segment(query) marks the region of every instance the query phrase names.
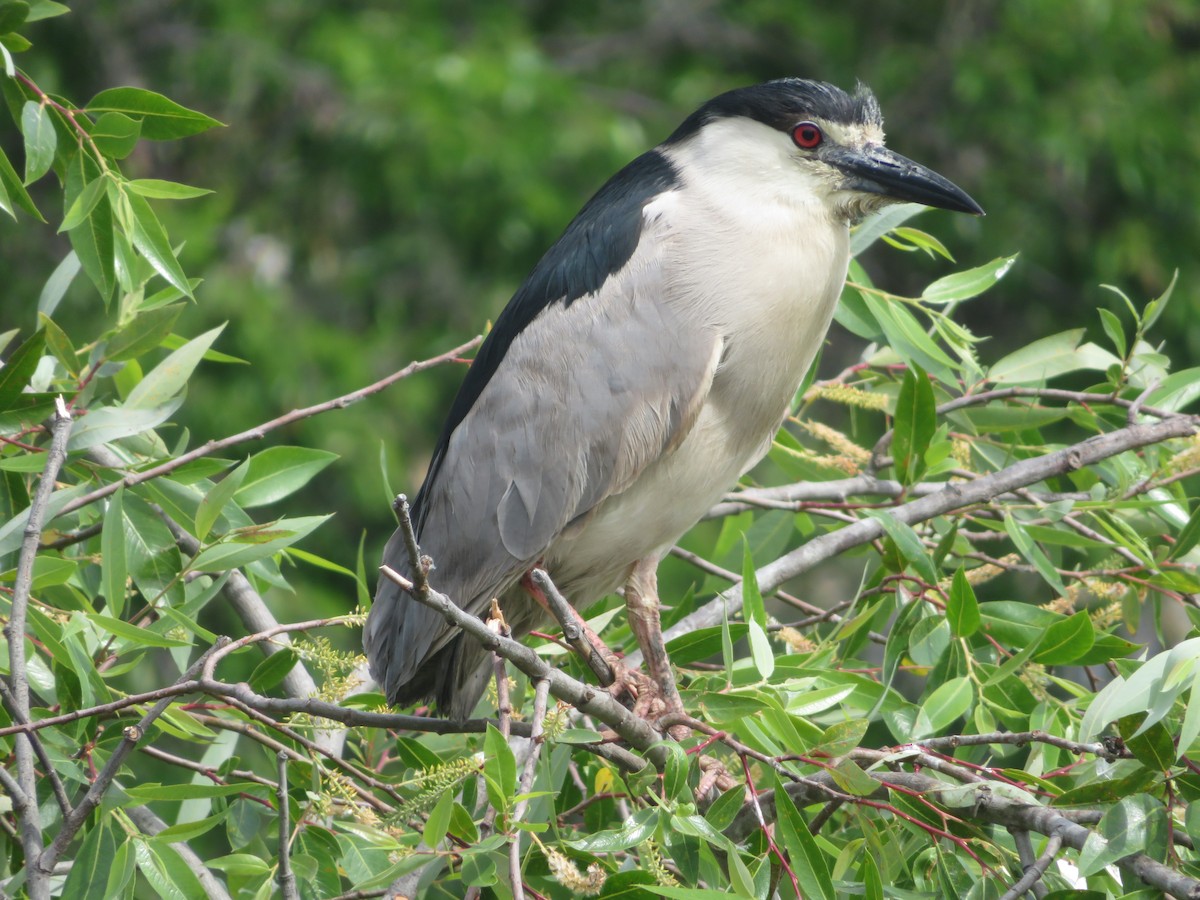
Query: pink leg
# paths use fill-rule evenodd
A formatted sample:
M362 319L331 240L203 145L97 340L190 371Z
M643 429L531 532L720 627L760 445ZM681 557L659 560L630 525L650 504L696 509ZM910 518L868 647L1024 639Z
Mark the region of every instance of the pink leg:
M665 706L665 713L683 713L684 709L677 688L670 662L665 649L661 625L657 584L658 557L647 557L634 564L625 588L625 599L629 615L629 622L644 658L651 677Z

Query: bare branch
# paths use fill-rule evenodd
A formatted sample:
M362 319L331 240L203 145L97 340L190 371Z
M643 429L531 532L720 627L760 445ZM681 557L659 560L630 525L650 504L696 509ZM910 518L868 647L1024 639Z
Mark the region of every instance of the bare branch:
M535 585L542 593L552 613L559 624L565 640L576 653L589 667L601 685L606 687L611 685L615 679L612 669L599 650L588 638L586 626L582 622L579 615L563 596L546 571L540 568L534 568L530 575Z
M22 734L29 740L33 751L41 764L61 812L64 817L70 813L71 805L62 782L42 742L33 728L27 728ZM0 678L0 697L14 720L24 726L30 726L30 720L19 707L6 682Z
M1046 849L1040 857L1034 858L1029 832L1023 829L1010 829L1024 870L1023 876L1006 891L999 900L1017 900L1028 891L1032 890L1039 900L1046 895L1047 889L1041 880L1050 864L1061 848L1062 840L1058 835L1051 835L1048 840Z
M521 821L528 807L529 801L527 796L532 790L538 762L543 744L543 731L550 685L548 679L543 678L536 681L530 745L518 790L521 799L515 805L511 819L513 823ZM521 874L520 851L520 832L518 831L514 836L509 848L510 886L515 900L523 900L524 890Z
M31 719L26 658L26 619L32 588L34 565L48 504L59 472L66 459L71 417L60 395L56 400L56 410L51 423L51 443L38 485L30 504L18 561L12 597L10 617L4 631L8 643L12 712L15 719L26 723ZM43 870L36 864L43 851L43 833L37 798L37 779L34 762L35 751L32 737L26 734L17 738L14 749L18 784L26 799L21 817L21 841L25 856L27 892L33 900L44 900L51 895L47 876L54 870L52 865Z
M592 715L613 729L632 746L646 752L656 767L665 763L665 750L652 746L663 739L661 735L645 721L634 715L607 693L582 683L552 667L534 651L517 641L492 633L480 619L464 612L446 596L428 586L419 592L413 584L387 565L380 568L382 574L402 587L417 601L437 611L451 624L460 628L488 649L501 655L532 679L547 679L550 684L550 693L587 714Z
M279 855L278 882L284 900L300 900L295 873L291 870L290 851L290 816L287 777L288 754L282 751L277 754L278 774L277 796L279 821Z
M891 509L889 513L899 521L911 525L945 514L1092 464L1122 453L1174 438L1186 437L1197 433L1197 417L1178 415L1147 425L1134 425L1096 436L1063 449L1043 456L1022 460L1002 470L967 483L953 483L934 493ZM763 592L772 591L790 579L843 552L882 537L886 532L878 520L870 518L809 540L804 545L757 570L756 577ZM691 631L720 624L727 610L734 614L741 606L741 586L737 585L682 619L669 629L665 636L668 640ZM626 658L630 665L639 665L641 657L636 651Z

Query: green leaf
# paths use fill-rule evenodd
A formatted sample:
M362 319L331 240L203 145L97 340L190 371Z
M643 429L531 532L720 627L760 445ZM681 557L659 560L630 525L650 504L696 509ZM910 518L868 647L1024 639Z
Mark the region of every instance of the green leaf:
M123 507L124 489L123 484L107 500L101 534L101 549L102 581L107 608L113 617L120 618L124 610L127 578L128 574L126 556Z
M149 884L163 900L194 900L205 897L207 893L193 872L183 861L175 850L168 845L152 845L145 841L135 839L134 849L137 865Z
M1080 724L1079 740L1086 742L1094 739L1107 724L1128 715L1166 707L1188 687L1189 682L1180 677L1169 678L1171 673L1182 672L1200 660L1200 638L1190 638L1152 657L1141 665L1128 679L1118 676L1097 693L1088 707ZM1143 729L1151 726L1159 719L1148 715L1142 725Z
M209 532L243 482L249 468L249 459L236 467L212 487L199 503L195 518L195 536L202 541L206 538Z
M31 380L45 349L46 335L45 330L37 330L14 350L0 370L0 412L12 409Z
M1080 345L1085 329L1078 328L1040 339L1004 357L992 366L988 374L991 381L1002 384L1026 384L1039 385L1056 376L1081 369L1104 371L1112 364L1121 365L1121 359L1091 343Z
M945 353L925 331L913 315L899 302L888 301L868 294L864 296L865 303L883 330L889 345L907 362L919 365L926 371L944 382L954 382L954 372L959 365Z
M1200 540L1200 504L1192 512L1184 527L1179 533L1168 555L1167 560L1175 560L1187 554Z
M914 364L905 373L896 405L892 447L897 477L903 484L908 485L918 481L925 472L924 455L936 431L936 402L928 376L920 367Z
M235 495L238 502L244 509L273 503L286 497L302 487L319 472L339 457L335 453L303 447L272 447L251 457L245 479Z
M26 158L24 184L28 185L46 173L52 165L57 145L57 136L48 109L39 102L30 100L23 107L21 118L21 129L24 135L24 143Z
M169 529L145 501L133 493L126 493L123 504L125 537L128 570L135 584L146 599L152 599L172 586L179 588L179 574L182 568L181 553Z
M123 195L127 200L133 216L132 232L130 236L135 247L164 279L188 298L195 300L190 284L177 259L162 225L145 199L138 194L130 192Z
M454 790L446 789L430 812L424 828L422 838L424 844L432 850L436 850L448 831L454 804Z
M1093 875L1112 863L1128 855L1142 851L1148 846L1151 828L1151 817L1158 803L1144 793L1132 797L1123 798L1105 813L1097 827L1097 833L1090 833L1084 846L1079 855L1078 867L1081 876L1085 877Z
M27 20L30 9L29 4L23 0L5 0L0 6L0 35L6 35L12 33Z
M839 787L846 792L856 796L869 797L879 789L879 783L872 778L856 763L850 759L846 758L839 761L833 769L828 771Z
M158 93L134 87L118 87L99 92L86 106L87 112L94 115L115 112L140 120L142 135L149 140L170 140L197 134L223 124L209 116L186 108Z
M1171 281L1161 296L1148 303L1143 313L1141 329L1146 332L1156 323L1170 300L1178 280L1179 270L1175 269Z
M141 133L141 122L118 112L108 112L100 116L93 127L92 139L102 153L115 159L122 159L128 156L136 145Z
M252 782L241 782L225 784L191 783L165 784L150 781L150 783L132 784L124 791L132 798L143 803L158 801L177 801L235 796L244 793L262 794L271 789L267 786Z
M755 569L748 541L743 541L742 585L743 615L747 623L757 623L764 633L767 625L764 602L758 586Z
M922 294L921 301L933 304L943 304L966 300L979 295L992 286L1010 270L1017 258L1015 254L1011 256L998 258L978 267L951 274L937 280L928 286Z
M1156 772L1165 773L1169 772L1179 754L1171 734L1161 721L1142 731L1141 727L1147 717L1143 712L1120 717L1117 721L1118 730L1128 749L1143 766Z
M103 191L90 213L77 225L67 230L69 238L84 270L95 285L106 303L112 295L115 284L115 241L112 210L107 191ZM81 150L73 155L66 168L64 191L64 203L70 211L87 186L97 181L102 188L107 188L108 180L102 177L99 168L89 156Z
M1200 395L1200 368L1190 368L1175 372L1168 376L1159 387L1150 393L1144 405L1176 412L1192 404Z
M658 807L646 807L635 812L623 825L620 829L597 832L575 840L565 841L569 846L582 851L596 854L618 852L641 843L654 834L657 829L660 813Z
M234 533L221 542L202 550L190 567L198 571L223 571L244 566L252 562L272 556L304 538L331 516L313 516L283 519L257 530Z
M1077 664L1086 652L1092 648L1096 637L1094 627L1086 610L1079 612L1049 627L1033 658L1038 663L1044 665L1062 665Z
M299 658L295 650L289 646L284 646L276 652L272 653L260 662L251 673L248 682L253 690L259 693L266 693L282 682L287 675L295 666Z
M155 427L168 419L182 403L182 396L154 409L133 410L117 407L107 407L90 410L86 416L76 419L73 423L68 446L71 451L79 451L142 433Z
M53 315L59 303L80 269L80 264L77 254L72 251L67 253L54 270L43 287L38 299L38 310L40 314L48 317ZM70 364L64 363L74 373L77 362L72 358ZM75 352L72 347L71 357Z
M89 181L73 200L68 208L61 225L58 229L59 233L67 232L83 223L91 214L105 194L108 178L102 175Z
M166 648L173 647L189 647L193 643L189 640L180 640L166 637L146 628L131 624L119 619L97 613L83 613L86 617L106 632L120 638L131 641L136 646L145 646Z
M162 344L185 307L184 303L176 303L141 312L110 339L105 346L105 357L112 361L125 361L137 358Z
M894 543L902 557L930 584L938 582L938 574L918 535L907 523L903 523L889 512L877 510L869 510L866 515L878 520L886 533Z
M995 403L984 406L957 410L949 413L947 417L956 424L966 424L973 433L987 434L1035 429L1063 420L1071 413L1065 408L1041 408L1030 406L1013 406L1002 403Z
M922 703L913 729L912 738L916 740L937 734L967 712L973 699L973 691L970 679L965 676L961 676L949 680L937 687Z
M901 226L916 215L926 212L928 208L920 204L910 203L900 203L884 207L880 212L869 217L852 229L850 244L851 255L856 257L886 233Z
M64 15L70 11L69 7L52 0L31 0L31 10L25 22L33 22L42 20L48 18Z
M45 221L26 189L15 169L4 152L0 149L0 207L12 217L16 218L13 203L15 199L16 206L23 209L39 221Z
M1047 583L1060 595L1066 595L1066 589L1054 566L1021 525L1010 513L1006 513L1004 519L1005 530L1013 541L1021 555L1032 564Z
M774 775L774 794L778 830L805 900L835 900L836 896L826 857L820 849L779 777Z
M1127 351L1127 343L1123 327L1118 317L1108 309L1098 307L1098 312L1104 329L1113 344L1118 356L1125 358Z
M182 391L191 375L205 353L223 329L221 325L188 342L182 347L174 351L143 378L130 393L124 405L128 409L144 409L156 407L173 398Z
M71 340L53 319L43 312L37 312L37 325L42 331L46 331L46 343L55 359L59 361L68 373L77 374L78 361ZM73 258L75 253L71 253L67 258Z
M117 850L117 841L110 824L112 820L102 817L96 824L87 830L82 846L73 861L60 895L78 900L107 900L106 890L108 875L114 864Z
M950 589L946 612L946 616L954 636L960 638L969 637L979 629L981 621L978 603L971 585L961 566L954 575Z
M774 671L775 659L766 633L757 621L749 621L748 626L748 635L752 661L761 678L769 679Z
M155 179L139 179L129 181L126 186L135 193L151 199L178 200L195 198L213 193L212 190L190 186L175 182Z
M484 771L489 799L494 808L502 812L509 808L516 791L516 760L511 748L499 730L489 723L484 742Z

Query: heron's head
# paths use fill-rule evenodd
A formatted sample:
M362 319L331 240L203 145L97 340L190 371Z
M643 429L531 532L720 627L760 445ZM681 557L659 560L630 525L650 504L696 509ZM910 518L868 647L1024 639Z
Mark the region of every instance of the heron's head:
M982 216L983 209L961 189L941 175L885 147L882 114L875 96L861 83L852 95L832 85L792 77L730 91L709 101L684 121L664 145L672 157L687 159L687 165L701 169L706 178L725 176L741 185L756 183L802 202L816 197L838 219L855 221L889 203L912 202Z

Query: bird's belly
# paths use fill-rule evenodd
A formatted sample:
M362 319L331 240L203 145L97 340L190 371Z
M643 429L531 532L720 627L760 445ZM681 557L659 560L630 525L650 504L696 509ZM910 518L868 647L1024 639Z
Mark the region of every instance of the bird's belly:
M844 234L834 233L830 241L763 267L760 272L806 273L825 272L827 279L792 297L771 285L748 283L748 298L773 297L775 303L751 302L741 304L739 320L726 322L719 330L727 336L727 350L692 430L676 449L649 465L624 492L605 499L586 517L558 536L545 554L545 564L566 596L582 607L622 585L633 563L646 557L664 553L764 455L826 333L845 276L847 255Z

